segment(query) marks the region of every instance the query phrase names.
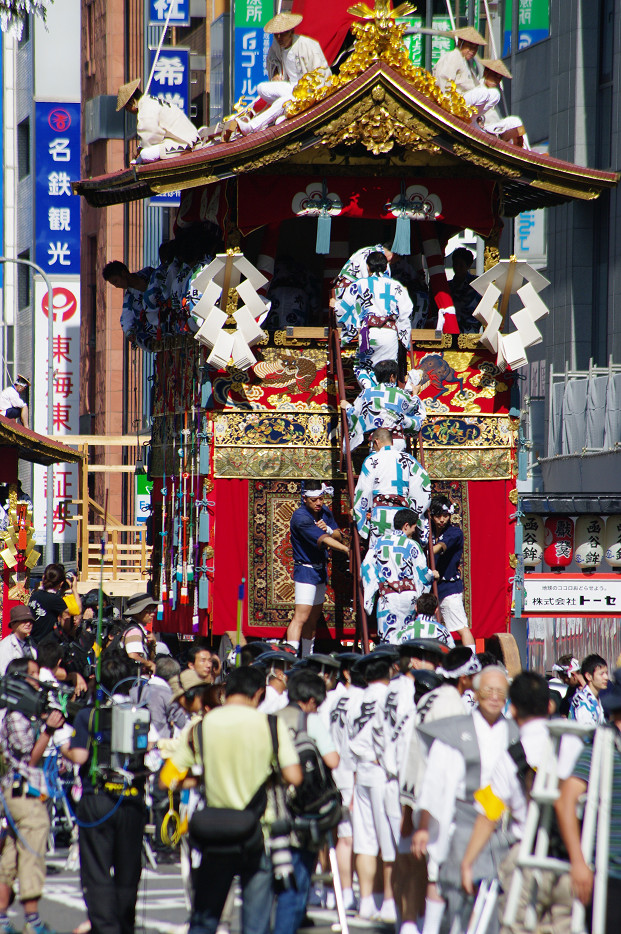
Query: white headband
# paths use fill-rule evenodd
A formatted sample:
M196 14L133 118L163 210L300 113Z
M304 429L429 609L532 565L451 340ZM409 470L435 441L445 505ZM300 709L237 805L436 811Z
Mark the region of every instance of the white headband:
M320 488L310 490L305 488L303 495L308 497L315 498L319 497L325 494L333 496L334 492L334 488L323 483L322 483Z
M480 662L476 655L472 655L472 657L460 667L452 671L448 671L440 666L436 670L436 674L437 674L444 678L453 680L463 676L467 676L476 674L483 669Z
M572 658L570 662L566 665L553 664L551 671L553 672L563 673L568 675L575 674L580 672L581 668L580 664L576 658Z
M445 505L446 504L441 504L442 511L451 515L455 513L455 508L454 504L451 504L450 507Z

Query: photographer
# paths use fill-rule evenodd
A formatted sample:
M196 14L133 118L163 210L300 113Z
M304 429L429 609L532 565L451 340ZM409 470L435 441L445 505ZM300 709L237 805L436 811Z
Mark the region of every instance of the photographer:
M32 633L33 640L37 645L51 634L61 615L68 607L73 614L80 614L82 607L81 599L77 590L77 578L72 574L66 575L64 565L60 564L50 564L45 569L39 588L33 591L30 597L29 605L34 614L35 620Z
M8 770L2 779L2 796L9 828L0 859L0 934L17 934L7 915L14 880L19 879L19 897L24 909L25 921L24 934L54 934L41 919L38 912L38 902L42 895L45 876L45 855L50 824L46 806L47 790L45 775L39 765L51 736L65 721L59 710L53 710L44 716L44 723L35 722L17 709L8 709L0 727L0 744ZM35 659L20 658L10 661L5 675L24 679L33 689L38 690L38 664Z
M116 755L112 750L112 707L114 703L128 703L130 686L136 672L135 666L124 651L107 650L101 659L101 685L110 696L110 700L99 710L98 730L102 740L95 742L97 721L95 707L81 709L75 718L73 738L60 750L66 758L79 765L83 792L78 806L80 867L83 893L93 931L109 934L127 934L134 931L136 901L141 872L142 839L145 823L144 789L145 781L144 754ZM93 754L97 749L97 770L92 774Z
M90 632L82 624L80 615L73 614L66 608L59 618L49 639L54 641L60 648L62 655L62 667L66 673L64 680L74 685L76 696L80 696L87 691L89 679L94 675L95 655L94 650L95 634Z
M226 809L237 811L253 810L251 806L271 776L274 751L270 726L267 716L256 710L265 690L263 673L247 666L233 670L227 680L225 705L209 712L196 728L183 734L178 749L163 767L160 780L169 788L177 787L196 764L202 765L205 799L209 810ZM194 872L194 901L188 934L215 934L234 875L240 875L243 895L242 934L268 934L273 893L271 865L259 832L237 847L225 839L226 830L223 826L221 842L203 846L200 866ZM278 760L285 782L298 786L303 781L298 758L284 723L277 722ZM198 729L202 730L202 737L195 736Z

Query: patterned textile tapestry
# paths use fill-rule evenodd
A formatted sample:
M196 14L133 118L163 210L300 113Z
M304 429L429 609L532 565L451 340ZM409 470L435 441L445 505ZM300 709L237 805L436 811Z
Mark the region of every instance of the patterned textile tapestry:
M300 482L272 480L251 482L249 496L249 626L287 628L294 606L293 563L289 525L292 514L301 503ZM351 608L352 582L345 557L338 554L330 561L328 573L329 582L324 612L326 622L337 638L344 629L353 630L354 622ZM344 481L330 481L335 491L332 501L326 500L342 530L347 534L347 515L349 500Z

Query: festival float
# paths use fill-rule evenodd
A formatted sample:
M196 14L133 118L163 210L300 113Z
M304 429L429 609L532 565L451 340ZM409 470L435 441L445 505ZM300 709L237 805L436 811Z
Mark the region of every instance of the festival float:
M376 0L374 10L361 3L352 8L354 49L329 84L321 84L312 73L299 81L283 123L176 157L75 183L75 191L99 208L180 190L182 195L175 226L177 237L205 220L218 225L225 247L185 268L184 288L175 296L162 295L160 320L147 345L156 354L150 472L153 481L153 588L159 599L158 626L163 631L220 635L241 625L246 636L282 637L294 608L289 518L300 502L301 480L310 476L334 486L332 509L347 533L351 495L365 446L350 456L339 400L357 395L349 351L341 351L335 324L328 311L332 281L354 250L395 237L415 268L426 270L430 297L438 310L437 325L413 331L410 360L402 362L423 372L427 417L414 451L424 461L435 491L448 495L465 536L463 572L467 613L477 640L509 633L514 585L521 583L516 552L516 480L520 402L516 373L526 361L527 348L542 339L536 323L548 311L539 295L546 283L538 273L513 258L499 259L499 240L504 220L524 211L595 198L618 182L617 174L584 168L509 144L478 128L458 91L441 92L431 74L411 63L402 39L405 26L394 21L413 10L407 3L393 10L387 0ZM467 227L485 240L485 273L474 286L482 295L477 317L485 327L481 334L457 334L443 262L447 240ZM262 327L274 262L282 256L316 283L317 301L309 326ZM373 634L373 621L363 619L358 583L359 554L354 546L350 564L332 561L324 630L339 639ZM524 306L509 316L509 297L518 294Z

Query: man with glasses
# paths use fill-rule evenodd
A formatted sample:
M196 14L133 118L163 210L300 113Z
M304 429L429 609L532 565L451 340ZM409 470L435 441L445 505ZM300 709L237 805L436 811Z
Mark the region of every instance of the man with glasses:
M413 838L413 853L419 857L428 855L439 868L436 883L431 881L428 885L424 934L437 934L446 903L451 917L462 916L462 930L466 929L472 905L461 886L461 863L478 813L475 807L475 792L488 785L499 757L508 748L509 742L517 737L517 727L503 716L508 690L508 679L504 668L490 665L474 676L473 685L478 705L469 716L444 719L420 726L419 730L424 741L431 744L424 777L418 798L419 816L418 829ZM508 842L499 828L479 856L474 868L475 879L493 878L496 868L508 852Z

